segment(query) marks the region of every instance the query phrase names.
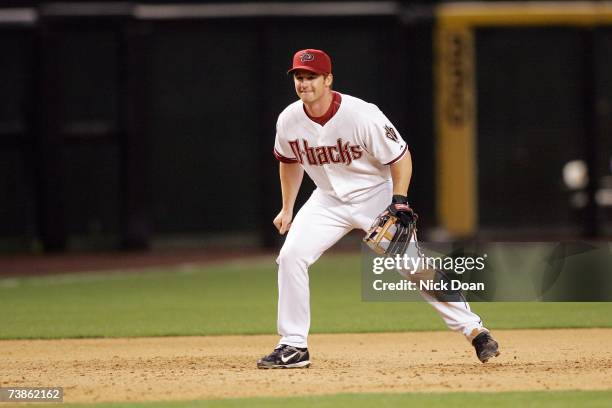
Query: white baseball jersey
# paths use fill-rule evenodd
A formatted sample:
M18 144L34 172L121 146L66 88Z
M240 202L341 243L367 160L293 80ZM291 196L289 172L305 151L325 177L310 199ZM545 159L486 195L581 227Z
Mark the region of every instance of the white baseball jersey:
M278 118L274 153L277 159L286 163L300 163L319 189L343 201L361 201L368 198L373 188L391 180L389 165L402 158L408 149L408 145L377 106L348 95L341 94L341 105L335 115L323 127L310 119L305 112L302 101L298 100L287 107Z

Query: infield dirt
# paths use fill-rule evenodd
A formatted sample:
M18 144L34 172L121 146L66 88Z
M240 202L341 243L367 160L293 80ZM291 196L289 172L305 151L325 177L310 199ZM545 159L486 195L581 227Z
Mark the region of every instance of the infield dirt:
M257 358L271 351L278 337L272 335L109 339L25 340L0 341L0 354L3 358L1 386L63 386L65 391L65 402L180 400L264 396L288 396L364 392L511 391L522 390L612 390L612 329L565 329L561 330L525 330L495 331L494 335L500 342L502 355L484 364L478 362L470 345L459 334L448 332L380 333L376 334L314 334L310 339L312 368L297 370L257 370L254 365Z

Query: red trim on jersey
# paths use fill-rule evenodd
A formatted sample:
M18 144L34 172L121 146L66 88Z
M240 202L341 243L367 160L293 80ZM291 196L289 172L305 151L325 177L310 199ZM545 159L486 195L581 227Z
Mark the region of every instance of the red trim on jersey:
M341 104L341 99L342 101L341 95L337 92L332 92L333 96L331 104L327 112L323 116L317 117L312 117L310 114L309 115L304 105L303 107L304 111L309 118L316 123L323 126L337 113Z
M404 155L408 148L408 147L407 143L406 145L398 157L391 161L385 164L386 165L390 165L396 162L401 159Z
M298 163L298 160L293 158L288 158L282 155L275 149L273 149L273 153L276 159L283 163L293 164L294 163Z

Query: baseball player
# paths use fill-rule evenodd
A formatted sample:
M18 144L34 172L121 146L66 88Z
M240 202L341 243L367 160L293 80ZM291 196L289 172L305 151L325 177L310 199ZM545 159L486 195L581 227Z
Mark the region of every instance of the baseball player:
M310 363L307 340L310 324L309 283L308 268L329 248L352 229L357 228L367 231L376 217L386 209L408 223L415 215L407 202L407 193L412 172L411 156L407 144L392 124L376 106L354 97L332 90L333 79L331 58L322 50L307 49L295 53L292 66L288 73L293 74L295 89L299 100L289 105L278 117L274 153L278 160L282 195L282 208L273 221L280 234L289 233L277 259L278 269L278 318L277 325L280 341L272 353L257 361L258 368L298 368L309 367ZM479 316L472 312L466 302L438 302L430 295L423 293L423 297L437 310L450 329L461 332L475 347L478 358L483 362L499 354L498 345L483 325ZM305 171L318 187L294 217L294 205Z

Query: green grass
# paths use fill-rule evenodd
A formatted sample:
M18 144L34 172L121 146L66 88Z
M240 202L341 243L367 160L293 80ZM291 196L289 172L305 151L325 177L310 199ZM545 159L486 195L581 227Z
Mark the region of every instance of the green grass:
M276 332L276 265L271 258L246 262L233 262L215 266L150 270L142 273L104 273L54 276L0 280L0 339L23 338L108 337L188 335L253 334ZM445 328L441 320L429 305L421 302L403 303L377 303L361 301L360 255L325 255L311 270L312 332L363 332L441 330ZM612 303L515 303L472 303L472 309L481 315L491 329L511 328L606 327L612 327Z
M289 398L260 398L167 402L144 403L84 404L75 405L71 404L61 405L66 408L107 408L171 407L207 408L240 408L244 407L255 408L289 408L314 407L325 408L348 407L355 408L376 406L377 408L396 407L438 407L443 408L463 406L518 407L609 407L612 402L612 391L564 391L560 392L517 392L495 393L426 393L386 394L340 394L328 396L297 397Z

